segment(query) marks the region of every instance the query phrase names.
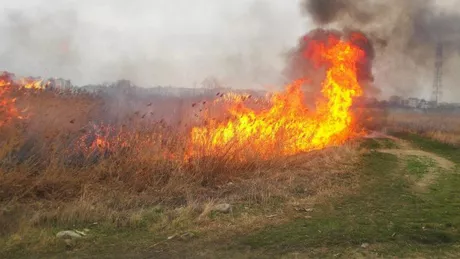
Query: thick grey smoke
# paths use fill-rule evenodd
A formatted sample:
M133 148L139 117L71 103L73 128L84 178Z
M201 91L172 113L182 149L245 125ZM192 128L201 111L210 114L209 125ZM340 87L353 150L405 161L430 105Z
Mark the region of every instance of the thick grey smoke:
M460 97L460 92L454 82L460 80L455 64L458 64L460 44L460 0L442 1L417 0L305 0L302 4L303 10L311 17L315 24L319 26L363 31L373 41L377 54L375 66L376 84L383 88L389 88L393 90L384 92L405 95L430 97L430 89L433 79L436 44L442 43L444 47L445 69L444 68L445 92L443 100L450 101L458 101Z
M245 0L225 1L203 0L192 1L186 0L134 0L130 1L114 0L101 0L97 1L85 0L20 0L14 1L0 0L2 7L0 11L0 70L6 70L22 75L64 77L79 85L127 79L145 87L161 85L183 86L188 87L199 84L209 76L216 77L225 84L237 88L248 88L270 84L277 84L281 79L279 75L284 65L283 53L295 45L297 37L305 31L298 5L295 1L290 3L280 0Z

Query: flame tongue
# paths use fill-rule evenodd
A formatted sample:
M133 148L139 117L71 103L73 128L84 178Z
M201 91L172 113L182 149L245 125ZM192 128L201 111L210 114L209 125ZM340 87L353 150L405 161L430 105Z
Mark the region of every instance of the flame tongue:
M195 127L191 130L191 137L186 158L190 158L207 156L232 155L237 159L242 160L246 159L247 153L256 153L264 158L268 158L281 155L291 155L342 143L354 135L352 124L353 116L350 110L354 97L362 96L362 90L357 78L357 65L365 56L365 52L350 41L342 39L334 34L329 34L325 40L315 40L310 39L303 52L304 57L310 60L317 67L326 67L326 74L322 84L322 94L324 98L317 100L315 112L309 111L303 101L302 85L309 79L299 79L287 86L284 92L275 94L272 99L272 106L266 110L257 112L244 106L243 102L237 102L228 110L233 117L226 121L220 122L212 121L205 126Z
M322 84L322 93L328 100L326 104L322 103L318 104L319 112L322 120L312 141L313 148L327 146L333 140L343 142L352 133L348 130L352 121L352 116L350 109L353 102L353 97L362 96L362 90L357 79L357 70L356 66L358 61L362 59L364 52L358 48L347 42L340 40L327 49L320 45L322 56L323 60L330 66L326 73L326 77ZM332 41L337 40L333 38Z

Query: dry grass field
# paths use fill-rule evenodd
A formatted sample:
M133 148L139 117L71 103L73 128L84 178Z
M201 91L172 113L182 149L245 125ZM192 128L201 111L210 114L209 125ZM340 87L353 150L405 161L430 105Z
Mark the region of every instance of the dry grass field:
M200 99L125 100L114 102L92 94L60 95L51 91L39 92L29 91L16 100L19 110L27 111L27 118L10 120L0 128L0 255L5 258L60 258L64 257L87 258L168 258L185 256L211 258L218 256L237 258L266 257L329 256L338 254L342 257L389 255L397 247L408 242L417 249L401 249L402 254L416 255L417 251L425 251L424 240L437 244L437 251L457 253L455 248L444 249L446 244L456 244L458 221L448 213L447 242L439 232L413 232L406 224L421 224L425 227L437 224L436 208L426 212L430 222L420 223L407 215L420 212L418 207L409 207L401 212L406 221L397 216L388 216L394 206L381 219L373 211L386 211L387 207L379 207L387 202L402 205L411 200L400 200L390 192L419 197L405 188L400 173L422 175L439 167L427 158L408 157L399 161L391 154L375 152L381 149L403 149L410 145L417 149L434 152L458 165L458 151L452 146L441 146L413 136L424 136L446 144L458 144L460 123L456 116L427 114L396 114L374 111L361 113L362 125L373 130L383 129L405 135L380 139L354 139L343 145L291 156L265 160L251 150L222 151L219 155L186 161L184 157L187 150L186 131L195 123L193 107ZM56 233L63 230L85 231L84 238L69 241L56 238ZM387 238L387 232L402 227L400 239ZM434 203L453 193L433 193ZM372 249L361 251L359 246L370 242ZM375 172L393 172L391 179ZM397 225L387 227L385 217ZM232 209L217 209L228 203ZM380 179L381 187L375 187L375 179ZM446 188L455 192L456 184ZM304 250L301 244L306 244L312 249ZM395 188L391 182L402 182ZM419 235L422 241L410 238ZM306 231L303 224L312 225ZM408 185L416 178L408 178ZM387 231L379 231L385 224ZM248 159L240 160L242 154Z
M417 134L425 136L439 141L445 143L456 145L460 144L460 112L441 112L431 111L426 113L416 112L394 112L389 114L387 118L387 126L389 130L400 132L405 132Z
M256 228L269 222L286 220L291 217L285 207L302 209L311 207L318 199L350 192L353 188L352 173L349 168L357 161L359 151L356 143L291 157L267 160L259 158L255 154L241 150L249 159L243 161L237 160L229 152L213 157L203 157L190 162L183 159L186 148L184 121L176 125L159 120L141 117L150 110L138 112L138 107L123 109L124 114L116 113L115 120L104 112L113 108L112 103L88 94L60 96L52 92L28 92L20 97L17 104L20 109L28 111L28 118L11 121L1 128L0 171L0 226L3 244L1 250L8 252L27 250L31 253L45 253L59 247L61 241L54 238L53 231L71 228L87 228L95 224L110 229L133 230L144 228L155 233L158 239L192 231L225 232ZM223 203L239 208L248 208L248 213L239 212L232 224L213 221L214 206ZM165 99L163 103L143 104L144 109L164 110L164 103L176 101ZM345 174L346 183L336 183L333 178ZM91 121L116 121L112 124L91 124ZM191 105L196 100L186 100Z

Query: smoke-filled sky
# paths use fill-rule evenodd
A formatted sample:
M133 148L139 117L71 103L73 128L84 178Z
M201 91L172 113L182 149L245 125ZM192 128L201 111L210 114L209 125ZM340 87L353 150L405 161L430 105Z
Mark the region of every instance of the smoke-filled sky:
M234 87L250 87L276 82L284 63L283 54L295 45L299 36L306 30L306 24L300 13L299 2L278 0L234 0L230 1L202 0L133 0L129 1L121 0L33 0L11 1L1 0L0 27L2 38L0 42L0 70L5 69L19 74L64 77L78 84L99 83L103 81L112 81L122 78L130 79L143 86L169 85L182 86L192 86L195 82L199 83L208 76L214 76L230 83Z
M375 85L383 90L384 95L393 94L430 99L434 77L434 66L436 59L436 45L442 42L444 54L443 81L444 81L442 101L460 101L460 89L457 84L460 79L459 67L460 69L460 0L331 0L303 0L302 9L313 21L316 26L329 27L339 29L363 31L372 41L376 52L376 56L374 61Z
M237 88L270 88L275 85L281 85L284 80L280 73L286 66L286 53L297 45L299 37L319 25L312 13L305 10L305 2L330 2L326 9L331 10L333 3L346 3L354 8L347 10L350 15L361 14L356 10L356 2L375 7L362 9L372 10L371 31L375 30L377 36L394 34L396 38L404 34L411 15L418 14L417 5L425 6L429 0L396 0L388 1L400 7L380 9L373 3L386 2L382 0L296 0L292 1L278 0L130 0L18 0L14 1L0 0L2 7L0 11L0 69L23 75L66 78L78 85L114 81L122 78L129 79L142 86L172 85L190 87L210 76L216 77L229 86ZM416 48L416 52L407 54L406 42L387 37L386 48L378 48L374 68L377 87L383 88L383 97L393 94L429 98L433 79L433 64L434 48ZM447 61L444 101L456 101L460 100L460 92L455 84L460 80L458 52ZM432 5L440 10L460 10L460 0L441 0ZM353 20L348 18L346 24Z

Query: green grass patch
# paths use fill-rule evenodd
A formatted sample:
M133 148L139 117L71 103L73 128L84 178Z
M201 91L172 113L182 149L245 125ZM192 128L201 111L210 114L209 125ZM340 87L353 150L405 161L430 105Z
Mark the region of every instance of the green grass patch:
M450 144L444 143L414 134L397 132L399 133L393 133L391 134L399 138L404 139L411 142L414 146L422 150L429 152L435 153L445 158L450 160L460 166L460 148Z
M23 239L16 241L11 237L0 240L0 258L95 258L94 255L98 258L120 258L116 256L120 254L126 255L139 253L155 243L166 239L165 235L159 234L148 230L148 229L121 227L123 228L116 228L108 224L102 224L92 228L89 233L84 237L75 241L73 247L68 247L62 239L55 238L56 233L62 229L42 228L44 229L33 229L20 238Z
M430 170L434 170L436 167L436 162L433 160L425 157L415 156L408 156L406 159L406 172L414 176L418 179L421 179L427 172L428 174Z
M130 227L115 227L109 223L92 227L87 238L78 242L76 247L70 251L60 242L49 242L48 250L31 250L32 243L39 243L42 238L54 238L54 229L46 229L42 232L31 233L30 241L20 245L0 246L0 258L31 258L38 254L45 258L91 258L170 257L175 254L178 259L201 250L206 251L210 258L240 255L251 258L278 258L296 253L316 258L333 257L353 258L354 253L364 252L363 258L367 257L369 251L381 257L403 257L416 254L422 257L439 257L448 252L460 253L460 173L448 172L439 175L436 182L429 186L429 192L415 193L413 189L413 182L404 176L408 174L421 177L436 166L435 162L427 158L414 157L400 158L395 155L377 152L376 149L385 149L398 147L392 140L370 139L362 141L362 147L371 150L364 154L358 167L360 188L358 192L344 197L337 197L316 206L312 212L304 212L312 218L306 218L298 211L298 219L279 225L267 226L260 230L245 235L224 233L219 236L204 232L194 234L193 241L176 238L169 240L167 236L193 231L193 221L196 211L169 212L159 208L146 209L132 220ZM232 224L247 215L271 215L277 208L281 210L286 201L284 197L272 197L269 203L235 204L232 214L209 213L209 217L212 222L217 221ZM417 136L405 134L397 136L412 142L414 146L426 151L438 154L457 163L456 172L460 167L460 152L458 148ZM334 187L336 182L354 184L357 179L346 174L342 174L329 182ZM292 186L292 195L304 197L309 195L308 190L302 183ZM370 243L369 248L364 249L360 247L362 243ZM156 248L155 243L163 244Z
M360 146L363 148L370 149L370 150L377 149L392 149L400 147L394 141L390 139L386 139L382 138L383 139L366 139L362 141Z
M359 248L361 243L379 244L375 251L380 254L391 256L398 256L417 251L441 251L450 247L460 241L460 217L458 217L458 210L460 203L460 175L454 174L446 174L441 177L440 181L433 186L430 193L421 195L413 193L410 187L410 183L403 177L405 168L399 166L398 158L394 155L372 152L363 157L361 166L362 176L362 189L359 194L332 200L329 204L317 205L311 219L299 219L283 225L269 227L240 239L239 244L249 246L254 249L262 249L281 254L314 250L324 251L319 248L327 248L321 256L328 256L332 253L351 247ZM409 162L411 170L418 173L425 169L426 165L418 162Z

